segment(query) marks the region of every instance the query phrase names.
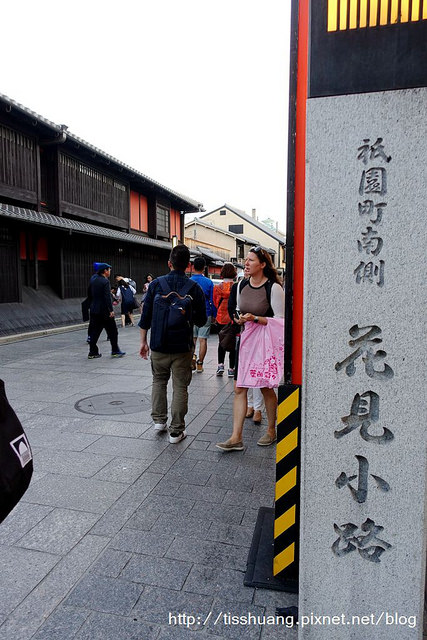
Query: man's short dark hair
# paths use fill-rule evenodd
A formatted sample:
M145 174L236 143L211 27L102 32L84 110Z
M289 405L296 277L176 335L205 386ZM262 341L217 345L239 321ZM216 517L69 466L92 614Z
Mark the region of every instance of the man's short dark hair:
M196 257L193 264L196 271L203 271L206 265L206 260L202 257Z
M185 271L190 261L190 254L189 250L187 246L183 244L179 244L173 248L169 256L169 260L172 264L173 268L177 270Z

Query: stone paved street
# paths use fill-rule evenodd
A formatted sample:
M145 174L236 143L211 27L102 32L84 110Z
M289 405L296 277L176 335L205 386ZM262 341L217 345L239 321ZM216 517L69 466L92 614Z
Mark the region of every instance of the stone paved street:
M0 526L0 640L165 640L186 638L272 640L279 638L296 638L296 631L272 625L225 625L221 612L236 615L274 615L276 607L296 605L296 595L242 585L259 506L274 506L275 448L255 445L266 424L257 427L247 419L244 433L245 451L225 454L215 448L215 442L229 437L231 430L233 380L215 377L217 336L211 336L203 374L193 373L187 422L188 438L176 445L169 445L167 436L153 431L150 416L151 371L149 362L139 358L139 329L130 327L119 331L119 346L128 353L122 360L109 358L109 343L100 337L101 359L88 361L84 329L0 345L1 377L5 382L8 399L24 425L33 450L35 472L29 490L11 515ZM179 613L194 616L177 625Z

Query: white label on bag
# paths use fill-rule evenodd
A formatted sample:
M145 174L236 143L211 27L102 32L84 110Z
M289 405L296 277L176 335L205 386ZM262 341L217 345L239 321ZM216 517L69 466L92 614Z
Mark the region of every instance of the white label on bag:
M20 461L22 468L23 468L32 460L32 456L31 449L25 434L23 434L9 443L16 454Z

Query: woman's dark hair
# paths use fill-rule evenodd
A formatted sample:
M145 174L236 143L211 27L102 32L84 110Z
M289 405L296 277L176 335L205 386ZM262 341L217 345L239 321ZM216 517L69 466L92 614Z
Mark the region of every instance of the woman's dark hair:
M260 261L265 263L265 266L263 270L264 275L270 280L276 283L280 284L280 283L276 269L273 264L270 254L266 250L259 246L250 248L249 252L255 253Z
M237 273L235 266L232 263L228 262L223 265L223 266L220 273L220 277L223 278L228 278L233 279L236 277Z
M153 275L151 273L147 273L146 277L145 278L145 282L148 282L148 277L152 277L150 278L154 279Z

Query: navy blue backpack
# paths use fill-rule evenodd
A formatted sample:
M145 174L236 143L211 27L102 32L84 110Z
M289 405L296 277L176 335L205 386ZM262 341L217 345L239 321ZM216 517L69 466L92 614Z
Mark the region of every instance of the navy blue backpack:
M196 283L188 278L180 291L172 291L165 276L161 276L157 280L160 289L155 294L153 302L153 312L152 316L150 346L151 350L166 353L179 353L188 351L192 348L193 338L193 323L192 319L193 313L192 307L193 299L190 292Z

